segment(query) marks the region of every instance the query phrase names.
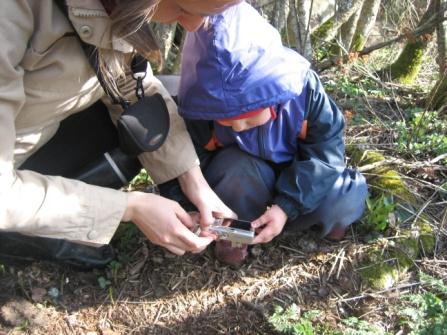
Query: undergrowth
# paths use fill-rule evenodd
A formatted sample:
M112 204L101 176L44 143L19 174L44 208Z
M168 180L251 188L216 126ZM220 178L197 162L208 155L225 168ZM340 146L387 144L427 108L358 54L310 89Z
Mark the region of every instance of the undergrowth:
M324 313L318 310L310 310L301 314L297 305L293 304L285 309L276 305L274 312L268 319L268 320L275 330L281 333L297 335L312 335L316 334L329 335L389 335L399 333L399 334L420 335L442 335L447 334L447 286L440 280L421 272L420 277L421 288L420 292L407 294L402 296L399 303L394 307L399 320L399 324L393 332L387 331L382 327L356 317L350 317L342 320L337 328L331 328L320 323L318 318Z
M444 123L436 111L426 111L420 108L411 108L406 111L406 119L396 123L396 133L397 149L400 154L405 155L419 156L422 158L441 155L447 153L447 120ZM447 159L443 159L444 164L447 164Z
M381 81L376 72L382 65L360 60L356 64L337 69L338 73L327 75L324 81L325 88L335 99L348 118L349 133L352 137L349 142L364 150L376 150L387 159L391 157L407 163L405 171L399 165L391 167L405 176L412 170L412 179L430 189L433 203L437 199L444 201L436 187L426 182L427 171L431 171L430 180L433 184L441 182L439 186L447 185L444 166L447 165L447 158L442 158L447 151L447 123L437 112L424 110L420 97L430 90L423 78L411 87L402 87ZM418 281L412 289L401 294L398 299L389 299L386 319L366 317L355 312L340 318L336 326L330 325L325 320L328 311L309 309L295 304L274 306L273 311L267 317L268 322L280 334L311 335L315 334L330 335L372 335L381 334L442 335L447 334L447 286L442 280L423 272L419 266L406 268L412 270L406 276L416 276ZM360 240L371 233L383 236L389 247L395 243L401 243L397 249L405 258L409 257L403 239L412 237L412 227L420 217L427 219L426 208L413 209L417 214L408 215L406 202L397 202L387 189L370 189L365 212L358 229L356 239ZM372 145L366 130L368 126L372 129L379 129L380 133L376 145ZM403 223L410 229L407 236L402 237L398 226ZM416 167L412 169L413 162L427 162L427 168L421 169ZM422 253L415 259L410 259L411 265L419 264L421 256L428 256ZM425 202L424 196L411 191L421 204ZM362 135L356 142L356 126ZM379 301L374 301L379 309L384 308ZM424 64L425 68L433 69L433 64ZM433 163L429 162L436 157L442 157ZM398 286L401 278L392 286ZM430 71L428 78L434 76ZM405 184L411 178L405 178ZM434 220L431 226L437 226ZM375 59L382 57L376 54ZM382 58L389 57L389 53ZM425 228L421 228L422 235Z

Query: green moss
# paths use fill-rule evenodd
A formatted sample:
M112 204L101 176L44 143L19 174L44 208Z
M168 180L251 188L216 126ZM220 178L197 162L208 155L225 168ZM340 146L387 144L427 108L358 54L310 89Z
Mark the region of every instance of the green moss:
M396 81L403 84L411 84L416 78L420 70L422 64L424 52L426 45L426 43L419 41L412 43L407 43L407 44L397 60L392 64L390 68L391 78Z
M384 167L379 169L373 170L373 174L377 174L370 182L371 184L376 186L379 188L396 196L403 200L408 202L412 204L416 204L416 200L414 196L408 189L402 180L399 174L394 170L386 170Z
M386 262L380 262L366 267L360 271L360 273L363 283L369 287L376 289L386 289L391 287L395 284L398 279L398 271L391 265Z
M381 246L376 245L366 251L361 265L360 276L364 285L376 289L386 289L394 285L398 279L399 275L398 269L394 265L389 256L383 251Z
M383 165L371 169L366 176L368 184L377 188L378 188L384 192L387 192L396 196L399 198L412 204L416 204L416 197L410 192L397 171L393 170L388 165ZM380 153L376 151L362 151L355 148L351 147L348 152L350 156L353 166L364 166L385 160L385 157Z
M410 236L401 236L396 242L395 240L395 245L391 253L397 260L400 272L404 272L409 269L413 266L415 261L419 255L419 246L418 239Z
M372 151L368 150L364 151L359 149L355 146L347 146L346 151L349 156L351 160L351 164L355 166L361 166L385 160L385 157L380 153L376 151Z
M364 260L361 265L360 275L363 283L367 286L374 289L387 289L394 285L399 279L400 275L404 273L414 265L414 260L419 256L418 240L408 235L392 241L388 242L386 248L378 244L367 250L364 256Z
M311 35L311 39L312 45L317 44L315 43L319 44L320 41L325 39L327 35L328 31L332 29L334 25L334 18L331 18L326 21Z
M433 229L431 225L425 222L418 222L417 225L418 225L419 233L419 241L421 249L421 253L425 254L429 254L433 252L435 248L436 242L435 234Z
M366 38L363 36L359 34L357 35L355 35L351 44L351 51L356 52L361 51L364 47L366 43Z
M414 266L415 262L421 254L433 252L435 244L435 239L432 227L421 218L411 229L401 230L398 238L388 241L385 248L379 242L366 251L361 266L360 274L364 284L372 288L379 289L385 289L390 287L396 283L401 275L406 272Z
M423 220L411 229L401 230L398 238L388 241L384 249L383 243L378 243L366 251L360 267L360 275L364 284L369 287L376 289L387 289L396 283L401 275L405 273L413 267L420 254L432 252L434 248L435 242L432 227Z
M359 161L359 164L364 165L366 165L374 163L385 160L385 158L380 152L374 151L368 151L370 150L364 152L360 152L361 156L358 157Z

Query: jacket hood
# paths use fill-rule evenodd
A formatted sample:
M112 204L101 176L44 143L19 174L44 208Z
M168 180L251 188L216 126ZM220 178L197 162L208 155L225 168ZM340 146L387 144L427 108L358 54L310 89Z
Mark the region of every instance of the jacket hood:
M310 67L310 63L296 52L283 46L278 31L272 26L249 4L242 2L213 17L196 32L187 34L182 53L181 75L178 98L180 114L185 118L211 120L236 116L240 113L283 103L299 95L303 88L304 79Z

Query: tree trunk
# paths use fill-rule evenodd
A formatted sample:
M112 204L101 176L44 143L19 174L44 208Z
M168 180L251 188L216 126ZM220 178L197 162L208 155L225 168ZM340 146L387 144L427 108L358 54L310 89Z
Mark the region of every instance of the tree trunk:
M424 53L429 41L425 34L419 38L410 37L410 41L406 45L396 61L389 67L389 74L392 80L404 84L409 84L414 81L419 73L423 60ZM437 0L431 0L427 10L419 22L418 27L426 23L435 13L435 4ZM432 34L436 26L434 25L432 30L426 34Z
M447 21L441 20L438 24L437 31L438 53L438 62L439 66L440 80L436 84L431 91L429 95L427 106L427 110L438 110L440 114L447 115L447 77L446 56L447 28L446 30ZM437 0L436 11L442 20L445 17L447 10L441 10L441 8L446 8L447 0Z
M312 14L313 0L290 0L290 21L291 29L295 38L296 46L297 51L307 59L307 60L312 61L312 48L310 34L310 18Z
M358 21L355 33L351 45L351 51L357 52L363 49L367 41L369 35L376 22L376 18L380 8L381 0L365 0L361 12L360 17Z
M176 53L172 53L174 54L171 61L172 65L170 73L175 74L180 74L181 69L181 54L186 36L186 31L182 30L182 32L177 43L178 44Z
M176 23L170 24L157 24L157 23L153 25L153 30L159 42L159 45L162 56L163 63L159 72L164 73L169 72L170 56L170 52L173 45L174 38L177 25Z
M447 115L447 74L444 74L441 78L436 84L433 88L429 95L427 107L428 110L435 110L439 111L439 114Z
M440 18L440 22L438 23L437 30L438 55L438 63L441 74L447 74L447 22L445 19L447 15L447 0L437 0L436 7L436 11Z
M434 14L427 22L419 26L411 32L406 31L406 32L399 35L386 41L382 42L364 48L358 53L360 57L361 56L367 55L374 51L408 39L410 35L413 39L425 37L433 32L439 20L439 18ZM337 64L339 60L333 57L321 63L317 66L318 71L322 71L332 66ZM342 57L342 62L350 61L348 55ZM389 67L381 70L383 75L385 71L389 71Z
M340 31L339 37L337 41L337 45L335 45L332 52L334 55L341 56L348 54L354 34L356 30L357 23L359 19L361 11L360 8L351 16L351 18L341 26Z
M343 23L347 22L351 17L361 6L364 0L337 0L337 9L335 14L312 33L313 44L320 44L323 42L329 42L333 40L336 36L339 30Z
M287 0L276 0L274 3L274 7L272 13L272 18L270 21L273 26L274 26L281 34L286 27L286 26L290 8L289 7L289 1Z

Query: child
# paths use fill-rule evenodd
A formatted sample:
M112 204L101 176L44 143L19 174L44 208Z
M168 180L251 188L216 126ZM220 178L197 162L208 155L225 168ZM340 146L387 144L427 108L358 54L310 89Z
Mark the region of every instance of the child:
M302 230L315 226L320 228L321 235L338 240L344 236L346 228L362 215L367 191L365 179L361 174L345 167L343 134L344 122L343 115L325 91L316 73L310 69L310 64L296 52L283 46L278 32L249 4L243 2L220 14L213 16L196 32L187 34L182 54L182 70L178 97L179 111L187 122L190 133L197 147L203 146L205 150L199 151L203 171L209 183L225 203L243 219L251 220L257 234L252 244L269 242L283 230L284 226L291 229ZM220 260L238 266L246 256L246 246L232 249L227 243L217 242L216 254Z

